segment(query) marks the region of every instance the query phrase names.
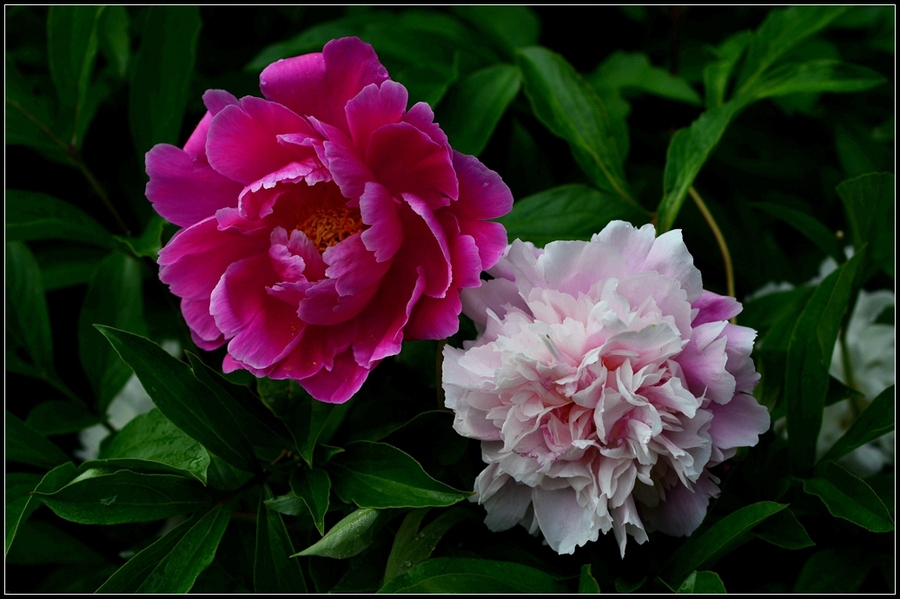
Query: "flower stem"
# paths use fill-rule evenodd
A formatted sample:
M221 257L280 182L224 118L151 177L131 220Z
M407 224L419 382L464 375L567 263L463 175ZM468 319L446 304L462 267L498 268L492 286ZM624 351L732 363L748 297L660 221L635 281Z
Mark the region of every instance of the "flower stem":
M727 294L733 298L735 295L735 288L733 267L731 257L724 237L709 210L693 186L691 186L688 191L707 222L715 237L722 255L726 273L726 282Z

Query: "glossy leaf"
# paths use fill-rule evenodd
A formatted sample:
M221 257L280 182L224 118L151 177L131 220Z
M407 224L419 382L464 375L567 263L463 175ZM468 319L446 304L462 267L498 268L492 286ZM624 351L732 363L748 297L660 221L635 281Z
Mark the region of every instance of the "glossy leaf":
M72 401L53 400L42 402L33 408L29 413L25 422L27 426L43 436L48 436L75 433L100 422L100 418L87 410L84 406Z
M624 155L616 143L606 111L599 97L564 58L542 47L533 47L517 51L517 63L521 70L525 84L525 90L535 114L554 134L563 139L570 145L576 160L595 185L628 201L633 202L623 170Z
M6 229L7 239L22 241L51 239L76 241L110 249L114 244L111 234L94 219L72 204L43 193L21 190L7 190L6 195Z
M127 10L122 6L107 6L101 17L99 33L100 49L108 61L113 64L117 75L121 77L125 77L131 56L131 50L130 21Z
M787 401L787 419L788 443L792 468L797 472L803 472L811 468L815 461L816 444L822 420L822 414L828 387L828 373L834 346L848 302L853 292L855 276L864 254L857 254L819 284L797 320L792 333L785 366L785 386L784 395Z
M390 510L378 510L370 508L360 508L345 517L331 528L321 540L296 554L296 556L315 556L344 559L357 555L371 545L375 533L389 521L395 514Z
M211 459L203 447L165 418L157 408L133 419L107 443L102 446L98 460L90 462L89 467L102 468L117 467L168 471L185 476L192 476L205 485L207 481L207 470Z
M70 521L85 524L116 524L128 522L145 522L185 514L205 508L215 501L215 496L195 480L168 474L141 474L127 470L111 471L103 469L89 469L61 489L51 493L36 493L58 516Z
M7 363L17 347L23 348L40 375L51 376L53 372L53 350L49 316L41 280L41 275L33 255L27 246L20 242L6 242L6 307Z
M599 594L601 591L598 583L591 572L591 564L584 564L581 569L579 577L578 594Z
M743 31L732 35L713 50L717 60L706 65L703 71L703 78L706 96L705 100L706 108L711 109L722 105L725 101L729 82L736 66L753 35L751 31Z
M11 461L23 463L46 468L53 468L66 462L70 459L57 445L46 439L13 414L6 411L6 458Z
M8 553L11 545L15 539L19 526L27 520L32 512L40 505L40 499L32 493L39 492L48 493L56 491L70 481L76 475L76 468L71 462L67 462L55 468L43 476L20 473L10 473L6 475L6 510L5 521L6 529L5 552ZM29 487L35 481L34 485Z
M869 244L872 260L890 276L894 276L894 244L895 236L894 213L896 204L895 199L895 176L891 173L870 173L843 182L837 186L836 190L843 203L851 229L855 250L860 251L864 244Z
M803 487L806 492L820 498L832 515L849 521L872 532L888 532L894 530L894 525L889 512L881 500L868 484L838 465L833 463L826 466L822 475L803 480Z
M806 562L801 570L793 591L797 593L813 594L852 593L857 592L868 574L873 564L858 547L847 548L827 549L813 554Z
M145 334L146 328L143 311L142 272L140 262L119 252L112 252L98 264L89 284L79 317L78 326L79 354L83 366L98 399L98 410L105 414L109 405L131 376L132 370L119 357L100 332L93 327L97 324L105 325L131 331L137 335Z
M441 513L431 522L420 530L421 523L431 508L422 508L410 511L396 533L385 571L384 580L385 585L392 579L405 573L420 563L428 559L445 533L460 521L470 516L470 512L457 506Z
M500 220L507 230L510 239L517 238L532 242L540 248L554 240L577 239L588 240L614 219L625 220L637 225L648 220L646 213L617 196L608 194L583 185L573 184L551 189L516 201L511 212Z
M511 65L499 64L471 73L451 87L437 109L437 119L455 151L476 156L481 153L507 108L519 92L521 81L518 69Z
M137 153L141 157L156 143L178 143L192 75L201 22L198 8L185 6L153 6L148 9L141 39L141 46L136 57L129 99L129 119Z
M265 501L260 501L257 516L256 546L254 564L254 591L258 593L306 593L307 587L298 560L291 557L295 552L286 528L279 512L267 509ZM264 499L273 499L272 491L265 484L264 489Z
M502 593L553 593L568 592L567 588L556 581L554 577L540 570L516 563L488 560L460 558L438 558L425 562L403 575L393 579L378 591L382 593L472 593L479 594Z
M195 378L188 365L172 357L152 341L136 335L108 327L98 326L98 330L104 334L122 358L135 372L148 394L163 414L179 428L202 444L207 450L233 465L250 472L258 467L252 451L240 429L235 429L229 412L223 409L218 397L205 385Z
M853 451L857 448L893 431L895 427L895 389L893 385L880 393L856 419L847 431L826 453L819 461L837 460Z
M676 592L679 593L702 594L708 594L713 593L722 594L726 593L725 587L719 575L714 572L708 571L693 571L679 587Z
M455 12L468 20L490 37L493 42L511 57L515 49L533 45L538 42L540 30L540 20L530 8L522 6L504 6L471 5L455 7Z
M459 491L430 477L412 457L397 448L386 444L367 441L358 441L347 444L344 452L333 457L326 466L331 475L333 486L338 496L347 503L354 503L360 507L381 508L447 506L466 498L470 493Z
M772 544L783 548L795 550L815 545L807 532L790 508L781 511L760 524L756 533L758 537Z
M844 257L838 246L838 240L836 235L818 219L804 212L779 204L767 202L756 202L751 205L757 209L769 214L791 226L813 243L827 256L834 258L838 262L843 261Z
M231 511L226 505L217 504L210 510L198 513L179 525L157 541L134 556L97 590L98 593L185 593L190 590L198 575L213 562L219 543L231 518Z
M799 6L772 10L764 22L756 31L749 46L738 80L739 90L738 95L742 94L748 87L752 86L763 73L780 58L801 42L824 28L845 11L847 7L837 6Z
M154 214L139 237L131 237L115 236L115 239L124 244L133 255L137 257L147 257L151 258L155 261L162 246L161 239L163 228L166 222L163 218L158 215Z
M857 92L866 90L886 82L883 76L873 70L835 60L816 60L797 64L787 64L776 68L756 80L754 84L743 92L747 96L759 99L798 93L841 92Z
M653 66L646 54L617 51L607 57L595 71L587 79L595 88L626 88L693 105L700 105L702 101L699 95L686 81L661 68Z
M297 470L292 473L290 480L291 491L305 503L320 534L324 536L324 517L328 510L331 485L330 479L326 471L322 469L311 469L302 471Z
M689 573L711 563L739 543L746 534L767 518L785 509L788 505L767 501L762 501L742 508L721 519L701 534L689 537L674 553L664 565L665 579L673 586L684 580Z

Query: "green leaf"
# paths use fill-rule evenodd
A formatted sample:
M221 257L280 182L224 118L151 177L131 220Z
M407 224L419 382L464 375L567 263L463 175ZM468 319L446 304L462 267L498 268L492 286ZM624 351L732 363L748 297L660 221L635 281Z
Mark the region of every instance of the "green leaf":
M629 582L621 577L617 577L614 582L616 591L618 593L633 593L639 590L647 580L646 576L635 582ZM664 585L665 581L663 581Z
M146 226L143 233L138 237L134 237L114 236L115 239L120 242L136 257L147 257L151 258L155 261L162 246L161 241L162 232L166 222L160 215L154 214Z
M895 427L894 421L895 415L895 387L892 385L880 393L856 419L847 431L828 451L819 461L823 462L838 459L848 454L857 448L893 431Z
M385 571L384 584L393 579L407 572L418 564L428 559L445 533L457 523L472 515L469 511L458 507L454 507L442 513L430 523L420 530L420 525L431 508L422 508L410 511L396 533Z
M135 417L107 443L101 448L99 459L89 463L89 467L98 468L132 468L167 471L186 476L192 476L205 485L207 481L207 470L211 459L203 447L173 424L156 408L149 412Z
M206 508L215 501L215 496L195 480L168 474L141 474L127 470L111 471L104 469L89 469L67 485L52 493L35 492L58 516L70 521L85 524L115 524L129 522L146 522L183 514Z
M78 244L56 244L49 247L42 247L34 254L40 268L44 288L46 292L78 285L87 284L96 269L97 265L107 254L109 250L102 250L95 246L89 246Z
M253 453L240 428L236 428L230 412L222 406L219 397L195 377L188 365L172 357L155 343L138 335L99 325L98 330L104 334L125 362L132 368L147 392L161 412L180 429L199 442L210 452L237 467L251 472L259 468Z
M742 107L740 103L732 101L705 112L687 128L679 129L672 138L667 151L663 188L664 194L657 211L658 222L657 227L659 235L671 229L691 185L704 164L721 138L728 124Z
M516 58L524 79L526 92L535 114L555 135L567 141L577 162L592 181L598 187L633 203L623 169L624 153L617 145L607 111L596 92L585 82L564 58L542 47L532 47L517 51Z
M280 514L276 511L267 509L265 502L260 500L257 517L256 546L254 564L254 591L258 593L307 593L306 584L298 561L289 557L294 554L294 548ZM264 485L265 499L270 500L274 497L268 485Z
M802 480L804 491L820 498L833 516L844 519L873 532L889 532L895 529L889 512L881 500L868 484L837 464L829 463L824 468L824 475Z
M89 284L79 317L78 325L79 353L82 364L98 399L98 411L105 413L111 402L127 382L132 373L128 365L122 361L114 350L93 325L98 324L110 326L144 335L146 328L143 312L142 279L141 265L137 260L118 252L112 252L98 264Z
M703 71L703 78L705 90L705 104L708 109L716 108L724 103L729 80L748 43L752 38L752 31L741 31L729 37L717 47L711 50L717 60L706 65Z
M692 105L702 105L702 100L695 90L685 81L666 70L652 66L647 54L617 51L606 58L588 78L588 82L595 88L632 89Z
M330 479L326 471L322 469L310 469L302 471L296 470L291 474L290 483L292 492L306 504L320 535L324 535L324 517L328 510L331 485Z
M124 78L127 72L131 54L130 20L126 9L122 6L107 6L101 17L99 33L100 49L109 63L113 65L118 76Z
M15 241L6 243L6 331L8 347L7 352L7 363L17 347L23 348L31 359L32 363L43 376L53 376L53 351L49 315L41 281L41 275L33 255L25 244Z
M8 553L17 533L19 527L28 519L30 515L40 504L40 499L32 493L37 492L49 493L58 490L74 477L77 469L70 461L55 468L43 476L28 474L11 473L6 475L6 541L5 552Z
M465 593L480 594L503 593L568 593L568 588L556 581L554 577L543 571L516 563L476 559L454 558L438 558L425 562L403 575L393 579L377 592L382 593Z
M7 190L6 195L6 227L7 239L13 241L22 241L51 239L76 241L110 249L114 244L112 237L108 231L94 219L72 204L43 193L20 190Z
M197 42L201 26L198 7L174 6L154 6L148 8L139 51L135 59L134 73L129 96L129 116L131 129L138 155L142 156L156 143L178 143L194 66Z
M533 45L538 42L540 31L540 20L531 8L520 6L504 6L471 5L454 7L454 12L466 19L482 31L500 48L511 58L515 49Z
M763 73L780 58L801 42L824 28L847 9L840 6L798 6L789 8L772 10L753 36L749 49L738 79L739 91L736 95L741 95L748 87L752 86Z
M540 248L554 240L578 239L587 240L600 231L610 222L618 219L636 223L646 222L648 218L646 213L617 196L605 193L583 185L572 184L554 188L516 201L511 212L498 220L506 227L508 236L532 242Z
M27 426L43 436L48 436L75 433L100 422L100 418L81 405L72 401L53 400L40 403L31 410L25 422Z
M795 472L804 472L811 468L815 461L816 447L829 380L828 374L835 342L850 298L854 289L854 280L864 253L858 253L819 284L797 320L792 333L786 359L784 396L787 401L787 418L788 444L792 467Z
M80 540L45 522L22 522L15 540L7 554L7 564L26 565L51 564L77 564L86 569L96 568L100 564L104 563L104 558Z
M6 62L6 95L5 140L8 145L21 145L32 148L49 160L68 165L73 165L72 156L68 153L69 147L54 130L53 115L57 112L53 101L34 86L28 83L18 70L11 56L7 53Z
M893 213L895 208L895 179L893 173L870 173L843 182L837 186L836 190L843 203L851 229L855 249L858 253L865 244L869 244L872 260L890 276L894 276L894 252L895 234Z
M813 60L808 62L782 65L765 74L743 92L747 96L757 99L781 96L796 93L841 92L856 92L866 90L886 82L885 78L877 72L867 68L846 63L836 60Z
M134 556L98 589L96 593L185 593L191 589L198 575L212 563L218 546L230 520L231 509L221 503L204 512L199 512L154 543Z
M473 72L454 84L441 102L437 110L437 120L447 135L454 149L464 154L479 155L486 145L498 123L509 105L519 92L521 82L519 70L512 65L500 64Z
M794 588L794 592L808 594L855 593L863 583L873 564L871 560L857 547L850 548L828 549L813 554L806 562L801 570Z
M80 120L84 111L99 44L98 33L98 24L105 7L89 6L55 6L50 9L48 19L48 57L50 73L59 98L61 113L71 126L72 138L68 143L75 147L79 147L81 139L76 134L84 128Z
M665 578L673 588L686 578L689 573L711 563L737 545L748 532L760 522L786 508L787 504L764 501L746 506L721 519L700 535L689 537L674 553L665 564L664 570L667 574Z
M710 571L694 571L688 577L679 587L676 592L679 593L704 594L714 593L723 594L727 592L721 579L717 573Z
M357 555L371 545L376 532L388 522L396 513L391 510L379 510L368 508L359 508L333 526L323 538L316 543L291 557L302 556L315 556L344 559Z
M601 591L598 583L591 572L591 564L584 564L581 569L579 579L578 594L599 594Z
M767 202L755 202L750 206L769 214L791 226L813 243L828 256L833 257L838 264L845 258L838 246L837 236L825 225L813 216L801 211L779 204Z
M471 493L460 491L430 477L411 456L390 445L368 441L357 441L347 444L344 452L333 457L326 466L330 473L335 491L342 500L363 507L378 508L448 506L468 497Z
M46 439L13 414L6 410L6 456L7 460L48 468L53 468L70 460L66 453L52 442Z
M759 526L756 533L758 537L776 546L792 550L801 549L815 545L803 526L797 519L793 512L789 508L781 511L768 519Z

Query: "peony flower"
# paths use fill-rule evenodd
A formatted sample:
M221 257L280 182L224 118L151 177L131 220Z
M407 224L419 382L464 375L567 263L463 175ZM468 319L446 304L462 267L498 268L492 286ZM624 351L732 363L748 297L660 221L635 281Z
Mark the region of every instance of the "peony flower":
M769 426L769 414L750 394L759 377L749 356L756 331L727 322L742 309L736 300L706 291L678 230L657 237L651 224L638 229L616 220L588 242L556 241L542 250L516 239L490 273L495 278L463 294L464 311L483 332L463 349L444 347L443 382L447 406L456 412L454 427L460 434L481 440L486 469L476 478L474 499L486 506L488 528L501 531L520 523L535 535L539 530L553 550L565 555L613 530L623 558L628 534L642 544L653 529L672 535L689 535L703 521L710 498L718 495L717 478L709 469L734 455L738 447L754 445Z
M480 285L479 272L495 264L507 242L502 225L486 221L509 212L512 196L498 175L474 158L452 151L429 106L420 102L407 111L407 89L390 79L371 47L355 37L329 42L321 52L275 62L261 73L260 84L264 98L237 98L222 90L211 90L202 96L208 111L184 146L157 145L147 154L147 196L161 216L182 228L159 254L160 277L181 300L181 308L197 346L209 350L228 344L223 370L245 369L257 376L297 380L314 398L341 404L354 394L381 359L398 353L403 339L441 339L457 331L461 289Z

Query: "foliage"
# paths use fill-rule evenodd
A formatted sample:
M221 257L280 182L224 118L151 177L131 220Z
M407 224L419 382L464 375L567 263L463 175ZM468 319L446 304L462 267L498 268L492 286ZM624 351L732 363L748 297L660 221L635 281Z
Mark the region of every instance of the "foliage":
M828 376L830 362L859 291L894 287L894 7L708 7L424 8L7 6L6 11L6 536L7 590L14 592L709 592L889 592L894 590L893 467L862 480L835 461L894 428L894 387L881 394L824 457L815 452L824 405L859 395ZM360 392L343 406L316 403L294 383L219 374L223 350L207 354L194 347L174 299L156 277L155 255L176 229L155 216L144 194L143 154L156 142L183 144L204 110L199 98L209 87L258 96L256 77L270 61L307 52L347 34L371 43L393 77L410 89L410 102L429 101L452 144L501 174L518 200L504 222L510 235L542 245L554 239L587 239L614 218L681 229L709 290L745 297L769 282L788 282L799 288L749 300L737 321L760 331L754 358L763 377L755 393L776 419L786 416L787 440L772 431L719 470L723 490L700 529L687 539L655 534L620 560L614 539L604 537L569 556L559 556L521 529L491 534L481 522L484 508L465 501L482 465L478 443L458 437L441 399L438 342L413 342L378 367ZM109 419L133 370L158 409L116 427ZM99 423L111 432L95 460L81 461L79 432ZM832 275L811 282L826 256L839 263ZM159 344L173 340L189 353L173 358ZM453 345L474 335L465 318Z

